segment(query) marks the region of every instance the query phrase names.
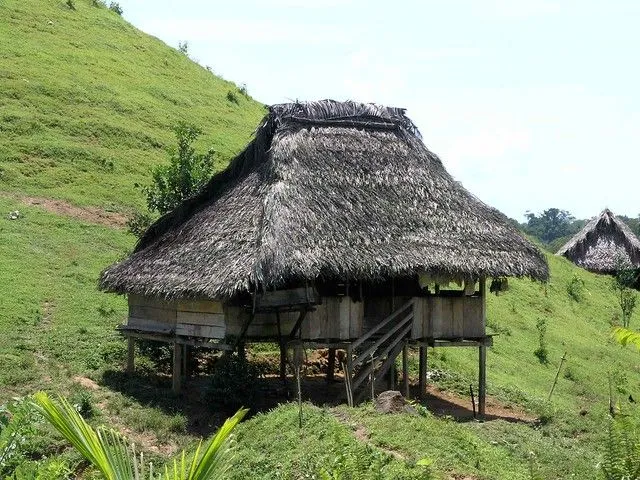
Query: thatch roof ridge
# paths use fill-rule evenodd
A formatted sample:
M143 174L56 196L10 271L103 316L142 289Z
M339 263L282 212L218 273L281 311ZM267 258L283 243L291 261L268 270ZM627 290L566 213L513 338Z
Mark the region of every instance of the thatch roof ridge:
M606 208L598 215L594 217L566 243L559 249L556 255L563 256L590 270L605 272L615 271L615 264L621 261L628 263L636 267L640 267L640 241L625 222L616 217L610 209ZM617 248L611 245L600 245L598 257L593 253L589 254L589 248L594 249L599 236L604 235L619 235L620 242L624 243L624 253L621 244ZM622 256L627 258L618 258Z
M542 280L548 279L548 266L542 253L519 233L503 214L479 201L448 174L439 158L423 145L417 129L401 109L366 104L328 101L274 105L258 128L253 141L223 171L215 175L201 193L157 221L142 238L132 256L102 273L101 287L111 291L170 297L198 296L212 298L230 297L241 290L278 286L288 282L321 278L346 278L368 280L426 272L438 277L475 278L482 276L527 276Z

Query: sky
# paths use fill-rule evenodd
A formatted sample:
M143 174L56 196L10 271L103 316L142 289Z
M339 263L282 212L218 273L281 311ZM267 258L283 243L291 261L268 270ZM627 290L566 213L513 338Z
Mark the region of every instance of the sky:
M352 100L402 107L418 127L428 148L439 156L450 173L477 197L521 222L526 211L539 212L551 207L566 209L578 218L592 217L608 206L615 213L636 217L640 212L640 27L640 1L452 0L445 1L267 0L203 1L120 0L126 20L174 47L186 40L190 57L226 79L246 85L250 95L264 104L321 99Z

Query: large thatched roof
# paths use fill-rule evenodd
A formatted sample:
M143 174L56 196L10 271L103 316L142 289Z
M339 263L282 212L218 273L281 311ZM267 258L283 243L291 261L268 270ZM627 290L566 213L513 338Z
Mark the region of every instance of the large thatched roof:
M548 266L541 252L521 235L503 214L479 201L447 173L438 157L426 149L414 124L405 115L403 109L327 100L318 102L273 105L250 144L225 170L214 176L202 192L156 222L145 234L130 257L104 271L100 287L110 291L170 297L194 297L227 298L242 290L276 286L300 280L343 278L371 280L426 272L438 277L475 278L482 276L527 276L544 281L548 276Z
M569 259L578 265L588 270L603 273L611 273L616 271L620 266L640 268L640 241L623 221L617 218L609 209L605 209L601 214L588 222L585 227L567 242L557 253Z

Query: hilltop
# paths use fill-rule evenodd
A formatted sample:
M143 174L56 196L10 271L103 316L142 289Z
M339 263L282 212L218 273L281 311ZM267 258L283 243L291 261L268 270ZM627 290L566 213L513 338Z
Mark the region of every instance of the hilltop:
M233 83L222 79L156 38L139 31L114 12L91 0L74 0L75 10L70 9L65 1L8 0L0 3L0 80L2 84L0 91L0 191L61 199L77 205L92 205L124 212L142 205L142 197L132 186L147 181L149 167L166 159L166 149L175 142L171 127L182 119L204 130L198 144L216 149L220 166L246 144L264 111L264 106L250 98Z
M0 2L0 247L0 285L6 286L0 300L0 404L41 389L71 397L74 402L93 411L92 423L106 423L123 432L158 463L181 447L192 448L200 436L210 434L225 414L211 410L207 399L168 396L169 377L157 375L149 360L141 360L136 377L122 376L126 345L113 331L126 315L125 299L96 291L98 272L133 248L135 239L122 228L122 218L143 206L143 197L133 184L147 182L149 167L165 160L174 139L170 127L182 119L203 129L198 147L214 146L220 167L247 143L265 108L237 88L158 40L137 30L117 14L88 0L75 0L75 11L61 1L11 0ZM353 409L305 404L304 429L298 430L297 406L287 403L249 419L238 428L238 464L231 478L310 478L322 467L366 469L361 478L424 478L428 469L435 478L482 479L597 478L607 433L610 391L624 407L630 397L640 398L640 353L617 346L610 338L611 327L618 321L616 300L607 278L583 271L562 258L548 255L552 275L549 284L510 279L508 291L488 299L488 327L497 337L488 354L488 387L491 403L503 413L485 424L434 414L386 416L375 413L369 404ZM469 385L476 383L477 351L453 348L428 351L433 385L454 402L468 403ZM58 460L80 472L79 460L49 431L39 426L39 435L25 447L31 463L49 464ZM547 399L561 357L567 355L550 403ZM428 468L415 465L423 457L434 461ZM640 327L640 314L636 311L630 325ZM411 373L417 378L417 361L411 356ZM8 212L19 210L19 219L9 219ZM541 335L546 350L539 353Z

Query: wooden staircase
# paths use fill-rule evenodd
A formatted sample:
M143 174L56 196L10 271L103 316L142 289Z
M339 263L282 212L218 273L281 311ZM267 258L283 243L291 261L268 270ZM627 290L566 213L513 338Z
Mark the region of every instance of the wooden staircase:
M371 394L371 393L390 371L410 336L413 322L413 300L409 300L380 322L373 328L349 345L345 366L345 384L347 400L350 405L358 403Z

